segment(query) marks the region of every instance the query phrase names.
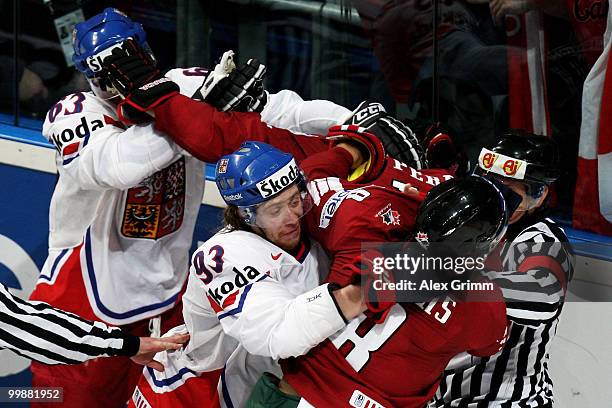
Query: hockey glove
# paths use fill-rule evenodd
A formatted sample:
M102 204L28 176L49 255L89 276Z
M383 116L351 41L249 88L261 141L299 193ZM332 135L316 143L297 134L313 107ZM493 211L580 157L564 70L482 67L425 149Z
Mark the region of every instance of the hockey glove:
M358 148L364 158L364 162L350 175L349 181L360 182L365 182L376 178L382 172L385 162L385 151L382 142L375 136L368 132L364 128L354 125L337 125L330 128L325 138L331 142L332 146L342 142L351 144Z
M125 120L125 113L131 109L140 112L146 112L154 108L172 96L179 93L179 86L162 75L155 65L155 61L131 39L125 42L123 47L114 49L111 55L105 58L103 62L107 75L114 86L124 99L117 108L120 119Z
M388 155L416 169L421 169L427 167L424 152L414 132L407 126L387 113L384 108L380 103L363 101L355 110L345 123L356 125L363 127L380 139Z
M470 163L465 154L454 142L447 128L439 123L433 123L426 128L422 137L422 144L425 149L428 163L430 168L441 168L447 170L456 177L460 177L466 175L470 169Z
M204 101L223 111L261 112L267 102L268 93L264 90L263 81L267 68L256 59L249 59L247 63L236 68L233 58L233 51L227 51L223 56L213 71L211 76L206 79L201 92L204 97Z
M381 267L375 265L375 259L384 259L382 254L378 250L370 249L358 256L349 264L344 266L352 276L351 281L355 284L361 285L363 289L367 307L372 316L377 323L384 321L390 309L396 302L395 290L389 290L386 285L395 281L393 273Z

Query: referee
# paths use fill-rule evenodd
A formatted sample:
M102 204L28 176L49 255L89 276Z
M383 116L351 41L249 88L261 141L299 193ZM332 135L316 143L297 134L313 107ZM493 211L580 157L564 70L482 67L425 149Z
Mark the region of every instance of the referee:
M0 284L0 349L5 348L27 358L46 364L77 364L99 357L128 356L135 362L160 371L164 369L163 365L152 359L157 352L172 349L178 349L189 339L189 335L176 335L159 339L144 337L140 338L100 322L90 322L70 313L54 308L43 302L25 301L12 295L4 284Z
M567 286L573 275L573 252L564 231L551 220L545 217L549 187L561 174L558 146L552 139L512 129L503 136L491 150L483 149L479 158L479 172L490 171L484 176L493 177L521 196L521 204L510 217L506 243L499 247L499 264L495 270L486 274L501 288L507 307L507 315L510 322L508 339L501 352L489 357L472 357L464 353L453 358L445 371L434 400L428 404L430 408L534 407L551 408L554 402L553 384L548 371L549 353L566 296ZM503 166L512 158L524 174L516 171L513 177L505 174Z

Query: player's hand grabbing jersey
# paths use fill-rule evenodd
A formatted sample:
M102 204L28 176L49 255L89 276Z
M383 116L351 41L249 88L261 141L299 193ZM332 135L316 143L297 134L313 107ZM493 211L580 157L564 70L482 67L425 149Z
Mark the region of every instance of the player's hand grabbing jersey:
M367 401L374 406L399 407L422 407L434 394L443 370L450 359L460 351L469 351L475 355L489 355L498 351L505 340L506 328L505 307L503 302L488 303L462 302L448 298L421 304L395 304L384 321L378 324L370 317L363 315L350 322L348 326L314 349L308 355L283 362L283 374L299 394L315 406L325 406L331 402L346 405ZM450 176L446 173L438 170L417 171L388 159L383 174L375 183L380 185L357 185L341 180L347 175L351 165L351 158L340 147L305 160L301 165L311 180L310 190L314 197L316 206L307 216L310 233L318 239L334 260L328 280L345 285L351 277L341 274L341 267L360 253L362 242L402 241L408 239L420 201L420 197L409 197L399 191L399 185L409 183L423 193Z

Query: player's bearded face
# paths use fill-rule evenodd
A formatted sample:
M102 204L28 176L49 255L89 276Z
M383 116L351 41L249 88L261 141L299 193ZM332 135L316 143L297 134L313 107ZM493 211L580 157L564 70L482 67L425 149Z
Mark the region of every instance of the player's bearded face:
M286 250L290 250L294 248L299 244L301 235L301 225L300 221L304 213L304 201L301 193L298 187L294 185L274 198L264 203L257 208L256 217L256 224L263 232L267 239L281 248Z

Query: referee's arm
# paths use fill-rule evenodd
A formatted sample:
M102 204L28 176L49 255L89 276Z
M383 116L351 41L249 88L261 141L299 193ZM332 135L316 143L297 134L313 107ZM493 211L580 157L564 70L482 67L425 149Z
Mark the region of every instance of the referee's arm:
M178 348L189 338L185 334L163 339L140 338L127 333L116 327L110 327L100 322L90 322L70 313L56 309L43 302L25 301L12 295L4 285L0 284L0 349L5 348L27 358L46 364L77 364L93 358L113 356L134 356L133 361L159 369L161 365L153 360L153 355L159 351Z
M486 274L501 288L506 303L508 318L522 325L536 326L556 319L561 311L565 298L567 286L573 275L573 253L563 231L551 222L540 222L526 229L504 248L503 262L504 272L490 272Z

